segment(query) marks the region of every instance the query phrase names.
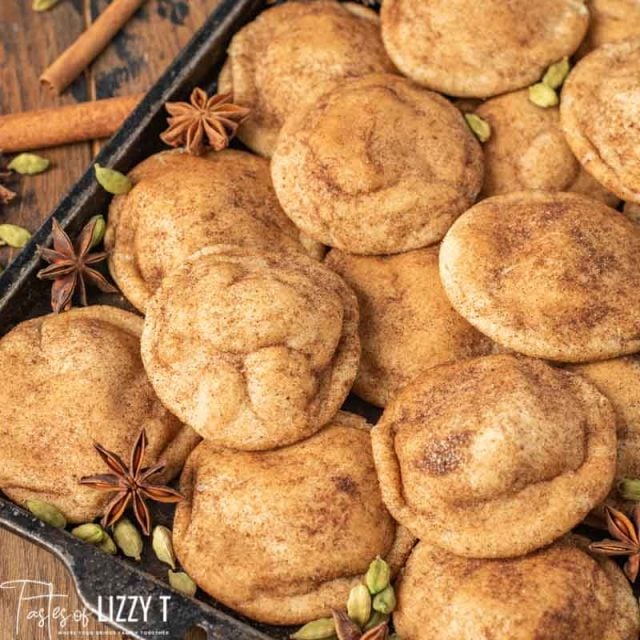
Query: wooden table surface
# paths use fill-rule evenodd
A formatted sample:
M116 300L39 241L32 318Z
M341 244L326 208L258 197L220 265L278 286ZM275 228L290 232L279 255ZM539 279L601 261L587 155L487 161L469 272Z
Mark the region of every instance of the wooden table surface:
M86 27L109 4L109 0L63 0L52 10L40 14L31 10L31 0L0 0L0 114L119 95L126 95L147 90L204 21L219 0L148 0L86 73L72 84L62 97L54 97L39 85L39 75ZM40 152L53 162L52 168L39 176L19 178L10 185L19 196L0 211L0 222L11 222L35 231L68 189L86 169L99 146L99 142L70 145ZM47 552L0 529L0 583L29 580L52 585L55 592L66 596L63 606L70 612L82 608L75 594L73 583L62 564ZM60 622L53 622L51 634L37 619L27 620L23 610L21 617L17 605L19 589L0 589L0 640L48 640L59 637ZM82 633L72 634L83 629L81 623L69 622L64 630L66 637L124 637L92 619ZM1 248L0 263L5 264L12 259L15 250ZM40 589L43 585L33 584L29 588Z

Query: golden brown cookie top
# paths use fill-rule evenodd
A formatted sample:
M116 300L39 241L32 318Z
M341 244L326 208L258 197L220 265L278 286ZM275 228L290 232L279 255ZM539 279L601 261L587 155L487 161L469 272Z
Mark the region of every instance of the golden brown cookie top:
M638 635L638 606L627 580L615 563L609 559L590 555L586 549L585 541L573 536L564 539L549 547L524 557L504 560L479 560L460 558L421 542L412 552L397 588L398 606L393 616L395 627L401 637L413 640L488 640L495 638L514 640L568 640L635 640Z
M637 37L640 32L640 4L635 0L589 0L588 5L590 16L589 28L586 36L578 52L582 56L606 43L616 42L630 38Z
M489 99L474 111L491 125L491 138L482 145L485 162L485 179L482 193L484 197L525 190L568 191L580 193L601 201L610 206L616 206L620 200L610 193L583 169L568 146L561 126L558 108L542 108L530 102L527 89Z
M360 311L359 335L362 347L362 355L354 390L360 397L379 406L384 406L393 394L431 367L448 362L489 353L494 344L469 324L451 307L440 282L438 266L438 247L434 246L391 256L357 256L334 249L328 254L325 264L340 275L356 294Z
M640 110L640 38L603 45L583 58L570 73L564 85L560 109L563 128L569 145L586 170L608 189L624 200L640 203L640 131L637 126Z
M122 456L128 456L141 427L145 428L149 442L145 467L162 460L168 465L163 475L165 481L176 474L199 439L192 430L184 426L161 405L146 377L139 354L142 318L112 307L94 306L22 322L0 340L0 353L8 375L0 388L0 413L3 425L0 440L0 488L19 504L33 497L56 505L71 522L91 521L102 511L110 495L77 484L80 477L109 471L92 446L96 441Z
M432 244L440 240L455 218L472 204L481 187L483 166L480 147L458 110L447 100L398 76L377 74L345 82L321 98L307 111L291 118L283 127L272 162L274 187L284 210L300 229L316 240L352 253L365 254L396 253Z
M372 433L374 455L384 501L393 516L417 537L459 555L473 557L513 557L547 545L579 523L609 492L615 471L616 455L615 414L609 402L593 385L577 375L552 368L541 361L510 355L495 355L432 368L394 397Z
M487 199L473 207L455 223L441 245L440 272L445 292L458 312L482 332L504 346L527 355L561 361L581 362L614 357L640 350L640 229L624 216L602 204L579 195L565 193L521 192Z
M392 60L402 72L426 87L452 96L469 97L488 97L524 87L539 80L549 65L573 53L579 46L587 29L590 16L583 0L489 0L471 3L465 0L384 0L381 13L383 41Z
M226 605L254 619L275 624L297 624L330 614L330 608L343 608L351 587L359 581L372 559L379 555L387 560L395 573L403 563L413 543L409 534L395 523L383 506L371 453L369 428L363 418L340 411L325 428L308 439L291 446L267 452L241 452L219 449L205 441L189 458L181 479L181 489L187 499L177 507L174 525L174 543L180 562L201 588Z
M377 14L370 9L350 3L342 4L333 0L315 0L290 2L267 10L235 35L229 48L229 57L220 75L219 91L233 93L235 102L252 109L250 118L239 130L239 138L253 150L264 156L271 156L281 126L294 113L311 104L334 84L346 78L353 78L376 72L393 72L394 68L383 47Z
M142 340L142 356L152 384L167 407L206 438L219 445L248 450L265 449L292 443L315 432L331 419L342 404L356 375L360 352L357 333L358 315L356 297L341 279L322 264L298 253L267 253L229 246L210 247L195 254L165 279L148 305Z
M616 411L618 448L616 474L616 481L607 502L620 510L634 506L621 498L616 489L617 482L626 478L636 479L640 477L640 355L633 355L600 362L571 366L570 370L580 374L595 385L610 401Z
M273 190L267 161L242 151L226 150L199 157L180 151L167 151L151 156L138 165L129 175L135 186L128 194L114 197L110 208L104 246L111 251L109 262L111 273L125 295L135 306L144 311L148 300L165 276L195 251L212 244L225 243L276 251L284 250L303 251L319 256L320 248L318 244L303 237L283 212Z

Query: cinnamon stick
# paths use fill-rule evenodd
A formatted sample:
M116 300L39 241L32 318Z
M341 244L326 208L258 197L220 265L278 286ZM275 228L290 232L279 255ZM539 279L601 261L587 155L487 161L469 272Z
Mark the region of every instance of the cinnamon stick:
M108 44L117 33L146 0L114 0L111 4L105 9L91 26L81 34L77 40L48 68L43 72L40 78L41 82L59 95L74 79L78 77Z
M5 152L11 152L31 150L88 140L100 139L110 137L120 126L124 120L142 98L143 93L132 96L111 98L96 101L0 116L0 148Z

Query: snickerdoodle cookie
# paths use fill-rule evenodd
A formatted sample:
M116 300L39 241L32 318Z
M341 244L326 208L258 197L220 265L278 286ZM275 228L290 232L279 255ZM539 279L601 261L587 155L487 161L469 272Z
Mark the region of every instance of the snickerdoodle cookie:
M493 560L468 559L455 556L437 548L421 543L412 552L397 588L398 606L392 618L400 637L412 640L602 640L636 640L639 631L637 602L623 573L611 559L589 554L585 540L571 535L547 548L520 558Z
M616 206L620 200L610 193L583 169L567 145L561 125L558 108L541 108L530 101L527 90L521 90L490 99L477 108L475 112L491 125L491 137L482 145L485 162L485 176L482 196L489 196L525 190L567 191L580 193L604 202L610 206Z
M339 276L315 260L298 253L265 253L227 245L202 249L164 279L148 306L142 339L142 357L151 382L163 403L177 416L214 444L247 450L264 449L285 445L309 436L327 423L341 406L355 378L359 359L357 298Z
M568 532L608 495L614 477L616 461L616 427L614 410L605 396L581 376L553 368L539 360L509 355L493 355L433 368L398 393L387 406L372 434L374 456L385 504L394 517L420 539L465 557L513 557L544 546Z
M588 32L578 52L583 55L605 44L639 36L640 32L640 3L636 0L589 0L588 7L591 15Z
M624 200L640 203L640 129L637 124L640 113L640 37L602 46L584 57L570 73L563 88L560 108L562 124L568 144L586 170L608 189Z
M320 95L341 80L378 72L391 72L395 70L384 49L380 33L379 18L373 10L353 3L340 3L334 0L315 0L290 2L267 10L235 35L228 50L229 57L219 77L219 92L233 92L235 103L252 108L250 118L239 128L238 137L249 147L261 155L271 156L280 129L291 114L315 102Z
M625 509L633 505L623 500L617 489L619 480L640 478L640 355L635 355L594 363L571 366L571 370L580 374L592 382L610 401L616 411L618 448L616 474L616 485L606 502L619 509Z
M395 573L402 565L413 544L412 536L391 518L382 501L371 452L369 428L363 418L340 411L325 428L308 439L291 446L264 452L242 452L219 449L205 440L189 457L181 479L181 489L186 498L177 508L174 525L174 545L180 562L202 589L224 604L254 619L275 624L297 624L330 614L330 609L343 607L351 588L360 581L371 560L378 555L386 559Z
M149 441L145 467L163 461L168 466L159 478L166 481L177 474L189 453L199 440L196 433L183 425L161 405L147 378L141 361L139 340L143 322L140 317L112 307L94 306L24 321L0 339L0 355L7 374L0 389L0 490L20 504L33 497L57 506L71 522L91 521L101 512L110 498L108 494L77 484L80 477L108 472L93 446L96 441L122 456L128 455L140 429L144 427Z
M340 275L354 291L358 299L360 314L359 332L362 349L360 366L353 390L362 398L378 406L384 406L393 394L432 366L488 353L492 350L493 343L464 320L452 307L445 295L440 282L438 266L438 246L390 256L357 256L334 249L326 257L326 264Z
M487 97L503 93L535 83L549 65L576 51L587 29L590 16L583 0L485 0L481 3L461 0L384 0L381 13L383 41L395 65L410 78L431 89L454 96L467 97Z
M140 163L129 175L135 186L128 194L114 197L109 212L105 246L110 252L109 264L112 275L127 298L142 311L165 275L198 249L221 242L274 251L286 250L303 251L320 256L320 245L302 236L280 208L272 187L268 162L249 153L233 150L226 150L199 157L180 151L166 151L152 156Z
M640 228L624 216L605 205L577 194L533 192L520 192L487 199L471 208L453 226L442 243L440 253L440 273L445 292L458 312L482 332L503 346L531 356L567 362L585 362L629 354L640 350Z
M449 101L398 76L376 74L346 82L321 98L308 110L289 119L283 128L272 161L274 187L284 210L300 229L318 241L352 253L365 254L396 253L437 243L455 219L472 204L482 185L482 153L478 142L470 131L461 114Z

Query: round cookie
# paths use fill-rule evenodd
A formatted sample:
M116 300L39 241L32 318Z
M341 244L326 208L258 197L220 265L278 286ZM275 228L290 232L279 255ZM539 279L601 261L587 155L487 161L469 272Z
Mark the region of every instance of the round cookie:
M22 503L29 499L38 499L57 506L70 522L89 522L101 513L113 495L77 484L80 477L109 471L92 446L97 442L127 459L141 427L145 428L148 439L145 467L162 461L168 466L157 478L159 482L168 481L179 472L187 456L199 440L196 433L182 424L162 406L148 381L141 362L139 340L142 329L142 318L114 307L94 306L24 321L0 339L0 353L8 374L0 388L0 413L3 425L0 440L0 489L15 502Z
M640 204L631 202L624 203L623 214L632 221L636 223L640 223Z
M562 124L568 144L584 168L599 182L622 199L640 204L640 130L637 125L640 107L640 37L630 40L604 45L586 56L572 70L564 84L560 108Z
M397 587L398 606L393 615L394 625L400 637L412 640L535 640L635 640L638 636L638 604L625 577L616 564L609 559L589 554L585 539L571 536L547 548L521 558L493 560L462 559L420 542L412 553Z
M181 479L181 490L187 499L177 506L173 530L174 546L180 562L202 589L224 604L253 619L274 624L298 624L329 615L332 608L342 608L352 587L360 581L372 559L379 555L387 560L395 574L402 565L414 542L409 533L394 522L383 505L372 459L369 430L365 420L355 415L339 412L327 427L306 440L291 446L267 452L241 452L219 449L205 440L189 457Z
M438 242L455 219L473 203L481 187L483 170L481 148L460 113L449 101L398 76L377 74L345 82L321 98L310 109L289 119L282 130L271 164L274 187L284 210L299 228L318 241L351 253L362 254L398 253Z
M191 257L165 279L148 305L142 340L142 356L148 375L159 397L168 408L213 444L238 449L255 450L287 445L315 433L334 416L345 399L356 375L360 353L357 331L358 313L356 297L340 278L321 263L300 254L278 254L253 251L237 247L219 246L206 248Z
M251 117L239 128L238 136L249 148L264 156L271 157L281 127L293 113L315 102L324 92L343 79L363 76L371 73L396 71L382 44L378 15L373 10L353 3L340 3L333 0L291 2L268 9L237 33L232 40L228 52L229 57L223 68L218 81L219 91L233 93L235 102L251 108Z
M485 163L485 176L482 197L526 190L566 191L579 193L601 201L614 208L619 202L617 197L607 191L583 169L567 145L561 125L558 108L541 108L530 102L527 90L521 90L493 98L485 102L474 111L491 125L491 138L482 145Z
M429 88L452 96L485 98L528 86L538 81L548 66L576 51L587 30L589 14L583 0L538 0L532 3L527 0L485 0L481 3L462 0L384 0L381 13L383 41L390 57L400 70L415 81Z
M464 557L514 557L545 546L571 530L610 492L616 464L616 417L609 401L590 383L578 375L553 368L539 360L509 355L494 355L433 368L394 397L372 433L374 458L385 504L396 520L420 539Z
M640 478L640 354L600 362L571 366L570 370L580 374L595 385L610 401L616 411L617 419L617 463L614 487L607 500L608 504L625 511L634 505L622 499L616 489L617 482L626 478Z
M582 56L595 49L605 44L639 36L640 32L640 4L635 0L589 0L588 6L591 15L588 32L582 44L579 49L578 54Z
M360 365L353 390L362 398L382 408L396 392L433 366L449 362L486 354L492 351L493 343L464 320L451 306L443 291L438 271L438 247L434 246L391 256L357 256L334 249L328 254L325 263L340 275L356 294L360 312L359 334L362 350Z
M565 193L521 192L490 198L472 207L454 224L442 243L440 253L440 274L445 291L455 309L480 331L505 347L535 357L568 362L585 362L625 355L640 350L640 232L637 226L615 210L583 196Z
M151 156L138 165L130 174L134 187L128 194L114 197L110 206L104 247L110 252L109 265L112 276L128 299L142 311L164 277L194 252L208 245L224 243L275 251L304 251L319 258L322 247L301 235L281 209L273 190L267 161L242 151L226 150L197 157L180 150L172 150Z

